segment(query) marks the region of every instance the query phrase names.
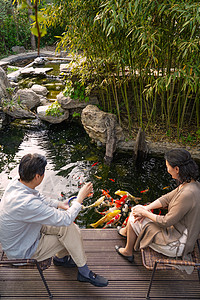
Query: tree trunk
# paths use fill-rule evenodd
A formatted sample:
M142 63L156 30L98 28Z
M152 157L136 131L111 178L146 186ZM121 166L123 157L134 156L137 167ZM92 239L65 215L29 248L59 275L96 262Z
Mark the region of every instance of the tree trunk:
M31 33L30 34L31 44L31 48L32 50L36 50L36 40L35 36ZM28 8L28 14L30 23L31 25L32 19L31 20L30 16L33 15L32 9L30 8L31 4L30 0L27 0Z

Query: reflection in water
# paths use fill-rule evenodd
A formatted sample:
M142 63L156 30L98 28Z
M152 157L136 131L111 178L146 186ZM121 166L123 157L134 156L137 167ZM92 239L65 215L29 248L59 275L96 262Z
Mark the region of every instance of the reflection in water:
M92 203L102 196L102 189L108 190L111 196L116 199L114 192L119 189L127 191L136 197L142 197L141 204L152 201L171 190L175 185L170 176L166 170L164 158L160 158L150 157L142 163L140 167L135 166L131 153L116 153L113 162L110 167L103 164L103 160L105 149L100 149L90 142L89 138L81 126L73 123L65 123L57 125L31 124L27 127L21 126L12 126L0 132L0 152L1 156L0 167L0 198L8 183L18 172L18 164L21 158L24 154L37 152L46 156L48 162L44 180L38 188L45 195L57 198L62 199L61 194L67 197L76 195L83 182L92 181L94 188L94 196L85 200L84 205L88 205ZM100 218L93 208L80 212L76 222L82 227L89 227L89 224L95 222ZM141 193L142 190L149 189L147 193ZM162 188L169 186L166 190ZM36 122L35 120L30 122Z

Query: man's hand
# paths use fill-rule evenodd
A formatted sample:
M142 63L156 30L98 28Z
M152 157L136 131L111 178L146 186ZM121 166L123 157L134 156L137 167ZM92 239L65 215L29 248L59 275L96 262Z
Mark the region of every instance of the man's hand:
M87 182L89 183L84 184L81 189L80 188L77 198L76 202L77 200L81 205L83 201L92 191L93 189L93 184L91 182Z

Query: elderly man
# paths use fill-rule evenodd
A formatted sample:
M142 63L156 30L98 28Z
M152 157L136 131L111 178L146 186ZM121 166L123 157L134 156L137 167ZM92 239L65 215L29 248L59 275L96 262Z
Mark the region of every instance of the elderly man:
M77 266L78 270L77 280L83 282L88 282L96 286L104 287L108 285L108 280L94 273L88 268L80 231L77 225L73 222L80 211L82 202L92 190L93 186L90 182L84 185L80 190L76 198L70 208L66 202L55 200L47 199L35 189L42 181L44 177L45 167L47 163L44 156L37 154L27 154L21 160L19 167L19 178L15 178L8 186L5 191L0 206L0 240L3 249L9 259L28 258L32 258L41 261L53 256L54 264L58 266L72 267Z

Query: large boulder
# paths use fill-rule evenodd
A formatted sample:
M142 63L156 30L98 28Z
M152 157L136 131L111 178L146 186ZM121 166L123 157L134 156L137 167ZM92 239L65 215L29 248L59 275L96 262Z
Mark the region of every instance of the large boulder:
M47 115L46 112L49 109L50 105L46 105L44 106L39 106L37 109L37 115L40 119L49 123L56 124L60 123L68 119L69 115L69 111L67 110L64 111L61 107L59 110L61 114L59 115Z
M20 105L20 103L15 103L11 102L11 103L4 105L3 110L6 114L16 119L27 118L34 118L36 117L34 113L30 111L26 108Z
M82 101L77 100L79 99L74 100L67 96L67 97L63 95L63 93L62 92L57 95L57 100L60 104L63 109L74 109L79 108L83 109L84 108L89 104L93 105L97 105L98 104L98 100L97 97L90 97L88 102Z
M17 91L17 92L10 101L4 101L3 110L4 112L14 118L34 118L36 117L34 113L30 111L32 109L36 107L40 104L40 98L35 92L30 89L21 89Z
M107 129L109 120L113 121L115 124L115 130L117 141L122 141L124 140L124 136L123 131L120 125L118 124L116 115L109 113L104 112L100 110L97 106L92 105L88 105L87 107L83 109L81 116L81 120L84 127L84 128L90 137L96 141L100 141L103 145L107 143Z
M14 46L14 48L13 46L11 50L15 53L22 53L26 52L26 48L25 50L24 46Z
M123 131L120 125L118 124L116 116L114 114L108 113L102 111L96 106L92 105L88 105L87 107L83 109L81 116L81 120L84 127L86 131L91 138L97 142L99 141L106 146L106 152L104 158L105 162L109 164L111 163L113 157L113 153L115 152L118 142L124 140L124 136Z
M26 89L21 89L17 91L13 98L14 102L20 102L21 105L28 108L28 109L32 109L40 105L40 97L31 89L30 89L24 88Z
M31 91L32 90L37 94L44 96L46 96L48 93L48 89L45 87L41 85L35 84L31 87Z
M10 90L11 92L11 87L8 79L4 70L0 67L0 107L3 100L4 101L10 101L11 99L11 95Z

